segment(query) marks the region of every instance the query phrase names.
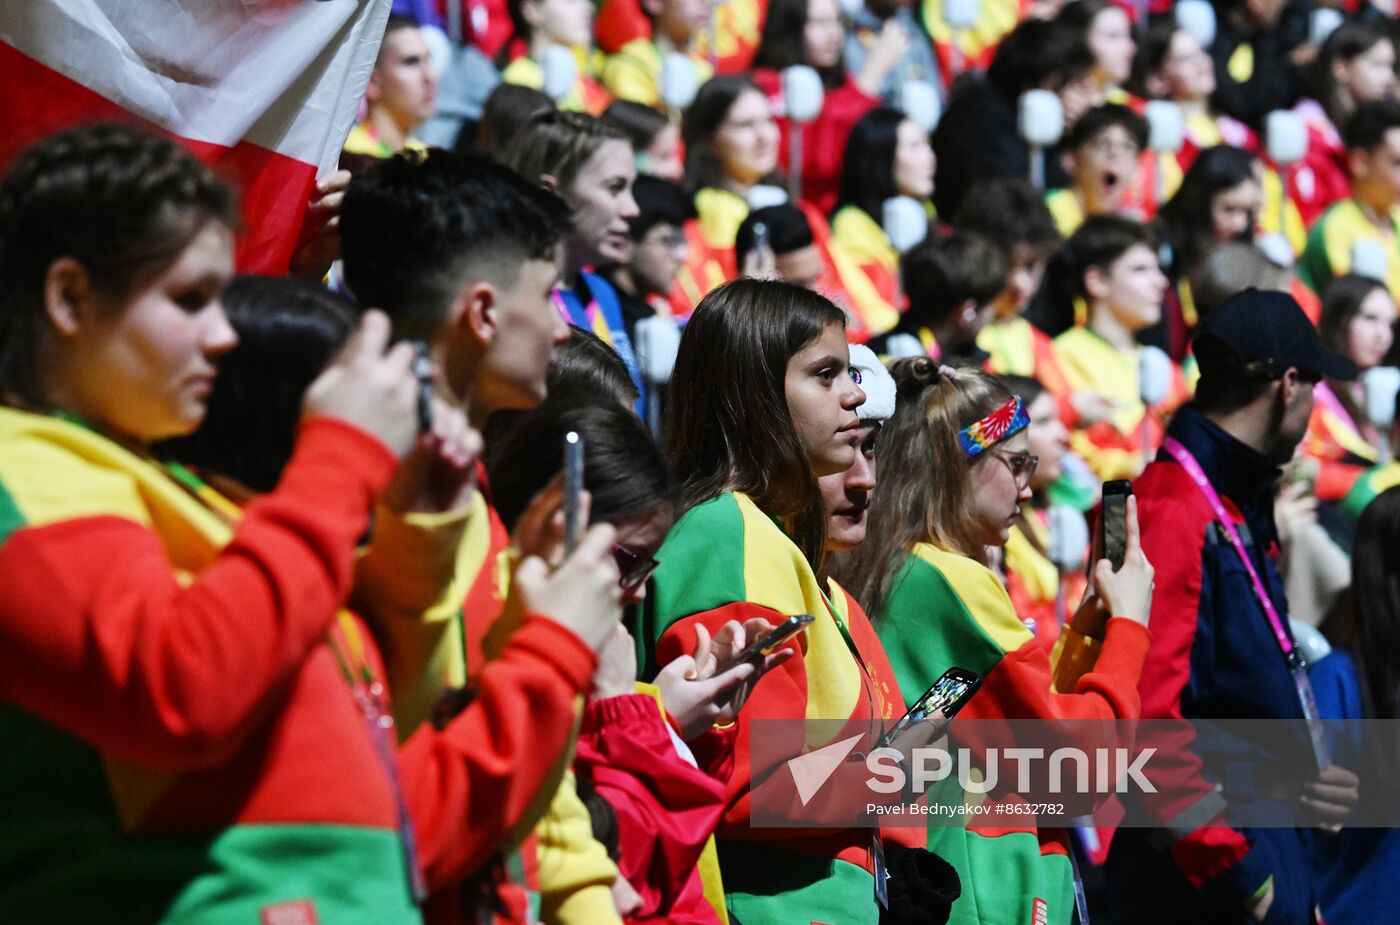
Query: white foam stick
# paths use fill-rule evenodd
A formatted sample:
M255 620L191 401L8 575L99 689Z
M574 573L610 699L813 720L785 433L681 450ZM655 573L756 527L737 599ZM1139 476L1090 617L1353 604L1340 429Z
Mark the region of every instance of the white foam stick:
M769 184L757 184L751 188L747 198L750 209L754 211L764 208L787 203L790 198L787 191L781 187Z
M1320 47L1345 20L1345 16L1338 10L1330 7L1319 7L1312 10L1309 23L1309 42L1314 45Z
M1400 369L1388 366L1378 366L1365 371L1361 376L1365 397L1367 418L1374 426L1382 431L1387 430L1394 422L1397 392L1400 392Z
M856 19L865 8L863 0L839 0L839 5L842 11L848 19Z
M784 69L781 73L781 86L787 116L793 123L806 124L816 119L820 114L824 100L824 90L820 76L814 68L806 65L794 65Z
M698 89L694 63L684 54L679 52L670 52L662 59L661 92L662 101L667 108L675 110L685 109L693 99Z
M973 28L979 19L981 10L981 0L943 0L943 18L950 29L956 31L963 31Z
M1063 571L1077 568L1083 564L1088 553L1090 540L1088 526L1084 515L1072 506L1057 504L1049 507L1049 547L1047 551L1049 560Z
M1035 89L1024 92L1020 98L1018 108L1018 127L1022 137L1031 147L1048 148L1058 143L1064 131L1064 111L1059 96L1050 90Z
M931 133L937 126L943 111L942 100L937 89L932 83L922 80L909 80L900 85L898 107L909 118L918 124L927 132Z
M440 78L449 66L453 55L453 48L452 43L447 34L440 27L433 25L422 25L420 30L428 47L430 66L435 75Z
M1215 39L1217 28L1215 9L1209 0L1179 0L1175 7L1176 22L1184 30L1191 34L1203 48L1209 49Z
M1142 401L1149 406L1154 406L1166 398L1170 390L1172 379L1172 362L1164 351L1154 346L1145 346L1139 349L1139 390Z
M882 225L891 244L898 253L902 254L921 242L927 237L929 225L928 215L924 205L914 198L906 196L896 196L884 201L882 209Z
M642 377L650 384L660 385L669 383L677 355L680 339L679 327L669 318L657 315L638 320L635 326L636 353Z
M1371 239L1362 239L1354 242L1351 255L1352 260L1351 271L1356 274L1384 282L1388 273L1388 262L1385 247L1379 241Z
M577 64L574 54L569 48L559 45L551 45L545 53L541 66L543 77L542 92L556 102L563 98L574 88L577 76Z
M1256 247L1273 263L1284 268L1291 268L1295 261L1295 256L1292 246L1283 234L1276 232L1272 232L1258 237L1255 242Z
M1268 156L1278 166L1287 167L1297 163L1305 157L1307 152L1307 132L1301 118L1294 112L1280 109L1269 112L1266 117L1265 128Z
M1145 114L1149 129L1148 147L1153 151L1161 153L1175 153L1180 151L1185 139L1184 113L1178 103L1167 100L1151 100L1146 105Z

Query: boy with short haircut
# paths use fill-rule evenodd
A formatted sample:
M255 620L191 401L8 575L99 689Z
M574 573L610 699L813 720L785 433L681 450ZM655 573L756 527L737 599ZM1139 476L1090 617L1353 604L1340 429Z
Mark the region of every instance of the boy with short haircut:
M1046 202L1061 235L1067 237L1075 232L1089 215L1122 214L1141 219L1149 218L1138 193L1141 156L1147 145L1148 128L1145 120L1123 105L1105 104L1090 110L1070 129L1065 146L1065 164L1070 177L1070 185L1047 193Z
M714 72L698 48L703 31L711 24L711 0L641 0L642 10L651 23L651 36L631 39L606 60L602 72L602 80L608 91L617 99L629 100L663 109L662 86L663 63L668 53L679 52L689 57L694 70L695 86L701 86Z
M425 145L412 135L414 128L434 116L438 78L431 66L428 45L419 24L411 18L395 14L389 17L381 47L365 93L366 118L351 130L343 148L342 167L359 173L375 160L389 157L402 150L423 150Z
M478 431L496 411L534 408L544 399L552 348L568 338L568 328L549 298L559 276L560 248L570 215L562 199L485 157L434 150L423 157L399 156L379 162L349 185L340 215L345 280L362 305L379 307L390 316L396 336L422 339L440 373L438 395L462 407ZM521 617L502 613L510 539L492 506L481 467L482 486L467 509L456 514L456 554L443 554L439 535L455 526L444 518L433 520L379 516L375 531L391 531L395 562L366 563L391 590L412 569L447 569L455 575L454 586L466 594L430 609L384 608L416 615L411 619L384 621L375 629L385 638L388 674L401 736L430 719L443 689L461 687L484 669L483 639L496 624ZM584 840L556 846L549 865L537 845L499 845L495 850L541 857L525 867L567 882L570 902L590 907L577 921L612 921L611 886L617 873L601 845L585 835ZM548 809L547 834L578 831L587 813L568 781L556 791L541 789L527 805L509 808L520 813L511 830L528 834ZM518 774L548 766L544 788L556 787L570 756L529 751L501 757ZM511 921L525 921L529 903L523 887L549 889L546 883L498 884L497 897ZM441 885L431 904L438 911L465 919L464 890ZM578 643L563 639L556 648L571 653Z
M1011 268L1001 250L988 239L974 232L957 231L946 237L931 236L907 252L901 260L901 276L909 305L894 330L871 341L873 350L891 359L925 355L935 359L953 355L980 361L987 356L976 347L976 340L991 313L993 302L1005 289Z
M1110 410L1103 419L1071 430L1071 446L1102 480L1132 478L1139 474L1162 440L1166 416L1188 397L1180 368L1163 358L1169 365L1170 381L1165 398L1150 409L1142 402L1141 353L1135 334L1157 322L1168 281L1158 265L1156 238L1146 226L1119 216L1091 217L1066 243L1064 256L1077 293L1088 307L1087 324L1067 330L1054 340L1054 350L1071 390L1100 396Z
M763 227L764 245L771 254L773 262L771 272L776 278L815 290L822 290L826 268L809 222L801 210L788 203L754 210L744 219L736 233L735 244L736 263L745 273L755 273L755 267L768 258L760 250L758 228Z
M1385 256L1386 287L1393 293L1400 292L1400 102L1386 100L1363 103L1343 129L1342 138L1352 179L1352 196L1331 206L1311 228L1299 265L1299 276L1315 293L1321 293L1333 278L1353 271L1354 249L1358 242L1366 242Z

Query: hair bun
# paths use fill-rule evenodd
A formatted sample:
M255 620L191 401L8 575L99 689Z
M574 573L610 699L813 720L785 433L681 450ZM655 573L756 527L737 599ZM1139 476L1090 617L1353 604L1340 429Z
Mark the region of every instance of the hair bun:
M896 383L898 399L915 396L930 387L938 384L946 378L944 371L948 367L943 367L937 362L925 356L898 359L889 365L890 372Z

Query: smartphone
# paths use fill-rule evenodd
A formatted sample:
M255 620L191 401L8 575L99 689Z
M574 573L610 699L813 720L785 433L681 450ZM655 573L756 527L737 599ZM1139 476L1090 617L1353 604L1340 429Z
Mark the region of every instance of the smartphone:
M565 519L564 532L565 555L571 555L577 546L582 536L583 528L581 513L580 498L583 488L583 440L577 432L570 431L565 434L563 442L564 454L563 466L564 508Z
M1115 572L1122 567L1125 554L1127 526L1127 500L1133 493L1131 482L1127 480L1111 480L1103 484L1099 524L1101 557L1109 560Z
M810 614L799 614L788 617L783 623L750 644L722 669L747 661L757 663L774 651L796 633L804 629L815 620Z
M898 722L883 735L876 747L888 747L906 730L920 722L925 721L935 710L941 710L946 721L951 721L980 686L981 678L979 674L966 669L954 667L947 670L915 703Z
M415 341L415 355L412 367L412 372L418 382L417 411L418 430L420 434L428 433L432 427L432 411L433 389L432 366L426 343L422 341Z

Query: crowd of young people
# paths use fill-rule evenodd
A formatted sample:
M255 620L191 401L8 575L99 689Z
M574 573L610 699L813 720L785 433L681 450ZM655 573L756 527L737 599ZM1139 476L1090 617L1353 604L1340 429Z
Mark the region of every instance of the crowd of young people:
M810 923L1083 921L1356 922L1383 918L1400 840L1350 824L1394 825L1394 755L1355 735L1272 787L1297 808L1297 823L1255 828L1240 822L1239 742L1190 742L1152 771L1155 794L1106 809L1100 793L1072 826L1011 786L930 794L996 818L949 825L825 819L786 761L855 736L878 741L950 667L980 678L952 729L1034 720L1069 741L1132 748L1134 720L1395 720L1400 528L1395 298L1400 288L1400 111L1392 22L1367 5L1326 35L1309 35L1303 3L1218 3L1213 39L1172 5L983 1L974 24L949 27L949 4L639 0L495 0L469 9L452 63L500 74L494 91L433 64L428 19L391 15L359 123L313 208L328 233L280 278L236 274L237 193L176 143L123 125L81 125L37 143L4 169L0 205L0 716L14 746L0 816L0 921ZM1098 549L1101 486L1132 479L1120 564ZM950 731L938 716L890 740L904 760ZM774 650L750 657L745 647L801 613L811 620ZM1029 124L1049 94L1064 130L1047 144ZM864 762L837 765L824 793L864 788ZM564 484L565 435L581 438L581 493Z

